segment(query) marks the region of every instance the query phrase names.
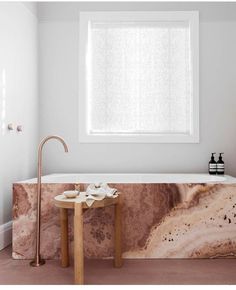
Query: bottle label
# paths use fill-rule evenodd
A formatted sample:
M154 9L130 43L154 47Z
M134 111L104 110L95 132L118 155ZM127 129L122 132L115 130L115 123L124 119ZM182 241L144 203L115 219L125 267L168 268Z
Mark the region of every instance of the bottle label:
M224 174L224 163L217 163L217 173L222 174Z
M209 164L209 168L215 169L217 166L216 164Z
M209 173L216 173L217 171L217 164L215 163L209 163Z

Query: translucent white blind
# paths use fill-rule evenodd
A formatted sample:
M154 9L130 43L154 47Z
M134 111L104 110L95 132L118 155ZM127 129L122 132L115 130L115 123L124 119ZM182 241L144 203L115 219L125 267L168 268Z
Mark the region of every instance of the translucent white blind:
M89 111L88 118L88 130L90 134L190 134L191 129L192 101L192 71L191 64L190 31L189 24L184 22L111 22L90 23L89 34L88 52L87 56L88 104Z

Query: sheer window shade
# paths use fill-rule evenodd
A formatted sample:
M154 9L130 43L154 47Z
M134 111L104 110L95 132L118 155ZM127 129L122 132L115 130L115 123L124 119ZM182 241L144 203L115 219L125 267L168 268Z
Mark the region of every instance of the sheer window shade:
M191 29L190 24L187 20L181 21L88 21L88 28L87 50L86 61L87 105L87 131L89 135L100 135L141 136L154 135L160 136L167 135L183 135L188 136L192 134L193 128L193 68L191 42Z

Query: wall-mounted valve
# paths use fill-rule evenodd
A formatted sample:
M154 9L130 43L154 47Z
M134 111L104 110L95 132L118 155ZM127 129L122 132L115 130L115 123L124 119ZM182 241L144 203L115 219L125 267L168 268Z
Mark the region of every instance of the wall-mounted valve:
M14 131L14 126L11 122L9 125L8 123L8 130L12 131L13 129Z
M22 125L17 125L17 130L18 132L22 132L23 130Z

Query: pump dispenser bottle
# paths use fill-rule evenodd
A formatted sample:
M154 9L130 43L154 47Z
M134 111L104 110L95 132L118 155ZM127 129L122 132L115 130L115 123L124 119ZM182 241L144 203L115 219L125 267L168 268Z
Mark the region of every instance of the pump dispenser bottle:
M223 153L219 153L219 160L217 162L217 174L219 174L223 175L224 173L224 161L222 159L222 154L225 154Z
M209 168L209 174L216 174L217 172L217 164L214 158L214 154L217 154L215 153L210 153L212 154L211 156L211 160L209 161L209 165L208 170Z

